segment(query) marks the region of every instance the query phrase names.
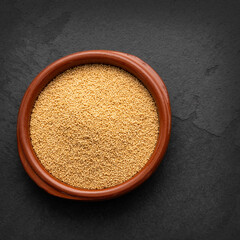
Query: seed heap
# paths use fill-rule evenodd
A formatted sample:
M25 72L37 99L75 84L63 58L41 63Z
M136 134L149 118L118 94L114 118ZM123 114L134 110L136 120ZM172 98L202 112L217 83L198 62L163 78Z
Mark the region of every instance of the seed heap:
M33 148L42 165L55 177L65 183L79 188L92 189L102 189L120 184L131 178L142 169L149 159L155 147L158 136L159 127L157 110L153 99L146 88L132 75L124 70L114 66L98 64L86 64L68 70L59 75L44 88L36 101L31 115L30 126L30 134Z

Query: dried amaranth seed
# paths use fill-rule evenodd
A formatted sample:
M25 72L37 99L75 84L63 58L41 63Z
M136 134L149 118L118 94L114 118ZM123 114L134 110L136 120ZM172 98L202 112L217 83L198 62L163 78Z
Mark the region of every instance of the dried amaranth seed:
M65 183L79 188L92 189L102 189L120 184L131 178L142 169L149 159L155 147L158 137L159 127L157 110L153 99L147 89L132 75L124 70L114 66L99 64L86 64L68 70L59 75L48 84L43 90L36 101L31 115L30 126L30 134L33 148L42 165L55 177Z

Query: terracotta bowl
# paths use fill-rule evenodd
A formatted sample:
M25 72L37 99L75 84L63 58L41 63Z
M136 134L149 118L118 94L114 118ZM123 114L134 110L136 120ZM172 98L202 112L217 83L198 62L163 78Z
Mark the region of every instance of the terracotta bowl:
M169 140L171 127L171 117L170 104L167 90L162 80L156 72L147 64L135 56L120 52L100 50L94 50L75 53L62 58L49 65L37 75L28 88L22 100L18 115L17 130L18 149L21 161L25 170L36 184L51 194L63 198L91 201L96 200L101 200L115 198L132 190L149 178L151 174L155 171L162 159L166 151ZM145 167L133 177L127 181L117 186L99 190L90 190L77 188L64 183L54 177L42 166L33 149L30 138L30 132L29 125L31 113L33 107L36 99L41 91L55 76L68 69L80 65L89 63L99 63L113 65L124 69L134 75L142 82L152 95L156 102L159 116L159 137L155 149Z

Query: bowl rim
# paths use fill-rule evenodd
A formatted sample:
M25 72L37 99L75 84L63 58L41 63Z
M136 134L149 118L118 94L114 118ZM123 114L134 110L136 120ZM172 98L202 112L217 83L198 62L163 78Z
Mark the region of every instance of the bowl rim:
M103 50L91 50L87 51L77 52L66 56L55 61L40 72L31 83L25 93L20 106L18 115L17 128L18 149L21 161L28 175L42 188L51 194L59 197L83 200L100 200L114 198L131 191L145 181L156 169L160 163L166 151L169 141L171 129L171 115L170 102L166 86L158 74L146 63L137 57L129 54L115 51ZM103 189L95 190L82 189L65 184L50 174L43 166L38 159L34 151L31 143L29 123L32 110L37 97L43 88L56 76L62 72L72 67L88 63L99 63L113 65L122 68L136 76L145 86L149 91L155 100L159 116L159 134L156 146L150 158L145 166L135 175L127 181L115 186Z

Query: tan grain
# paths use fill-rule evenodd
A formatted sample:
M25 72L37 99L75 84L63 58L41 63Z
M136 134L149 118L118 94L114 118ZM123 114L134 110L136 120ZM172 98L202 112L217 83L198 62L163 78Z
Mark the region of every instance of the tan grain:
M110 65L94 64L86 64L66 71L59 75L45 87L37 99L31 115L30 128L30 134L33 148L42 165L55 177L65 183L79 188L92 189L103 189L123 183L141 170L149 159L156 145L159 130L158 116L155 103L148 91L134 76L122 69Z

